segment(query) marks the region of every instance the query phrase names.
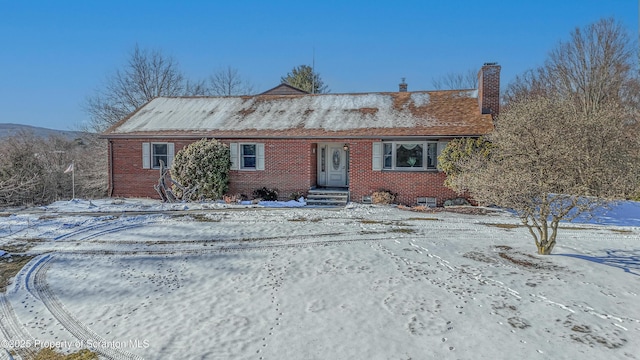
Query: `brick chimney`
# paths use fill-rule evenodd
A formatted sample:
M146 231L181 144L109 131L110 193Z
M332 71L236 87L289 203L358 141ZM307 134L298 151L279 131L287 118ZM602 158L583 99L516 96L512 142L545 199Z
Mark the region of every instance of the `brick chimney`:
M478 102L480 110L482 114L491 114L494 118L499 114L500 100L500 74L501 66L494 62L495 63L485 63L480 70L478 74Z
M405 81L405 78L401 78L402 82L399 85L399 92L407 92L408 85Z

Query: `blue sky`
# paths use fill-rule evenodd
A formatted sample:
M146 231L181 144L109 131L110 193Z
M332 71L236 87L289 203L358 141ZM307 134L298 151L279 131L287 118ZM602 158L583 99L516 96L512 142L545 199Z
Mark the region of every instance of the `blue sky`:
M122 67L137 42L141 48L158 49L177 60L188 78L200 79L228 66L235 68L261 92L274 86L296 65L311 64L315 48L315 66L332 93L396 91L401 78L405 76L410 90L432 90L432 80L451 72L462 72L479 67L485 62L498 62L502 67L502 84L506 84L523 71L542 64L547 54L559 41L568 39L570 32L605 17L613 17L624 25L635 40L638 34L638 0L538 0L534 1L480 0L326 1L188 1L120 1L76 1L0 0L0 123L18 123L66 130L78 128L87 119L82 102L96 89L101 87L109 74Z

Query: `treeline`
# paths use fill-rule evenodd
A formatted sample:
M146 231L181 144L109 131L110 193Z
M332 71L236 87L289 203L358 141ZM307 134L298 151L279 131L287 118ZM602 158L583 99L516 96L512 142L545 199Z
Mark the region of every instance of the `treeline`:
M107 166L106 145L104 140L98 138L96 134L87 133L76 139L71 140L61 137L40 137L28 132L23 132L3 139L0 146L0 207L39 205L46 204L60 200L68 200L72 198L73 191L72 184L72 176L75 176L75 197L80 198L90 198L105 197L107 190ZM75 164L72 171L65 173L71 163Z

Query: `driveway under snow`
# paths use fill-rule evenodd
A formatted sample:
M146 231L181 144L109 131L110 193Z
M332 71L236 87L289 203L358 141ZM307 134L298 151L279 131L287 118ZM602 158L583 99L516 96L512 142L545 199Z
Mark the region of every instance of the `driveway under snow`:
M4 347L26 357L33 344L56 345L64 351L76 351L78 346L90 347L108 359L365 359L488 358L567 359L640 358L640 227L565 224L553 256L537 256L531 237L510 214L466 215L443 212L431 214L403 211L392 207L352 206L342 209L207 209L200 207L186 211L157 211L157 203L115 203L106 202L58 204L36 213L22 213L0 218L0 246L24 242L35 244L28 252L38 255L18 275L5 294L0 294L0 313Z

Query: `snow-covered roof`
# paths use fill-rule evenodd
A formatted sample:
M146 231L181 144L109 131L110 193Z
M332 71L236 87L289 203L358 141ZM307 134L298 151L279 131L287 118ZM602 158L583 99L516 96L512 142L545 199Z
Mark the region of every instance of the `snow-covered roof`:
M481 114L478 106L476 90L465 91L452 91L340 94L264 95L232 97L162 97L154 99L128 117L105 132L104 137L191 135L227 137L232 136L322 136L351 135L367 136L408 135L478 135L488 133L492 128L491 115Z

